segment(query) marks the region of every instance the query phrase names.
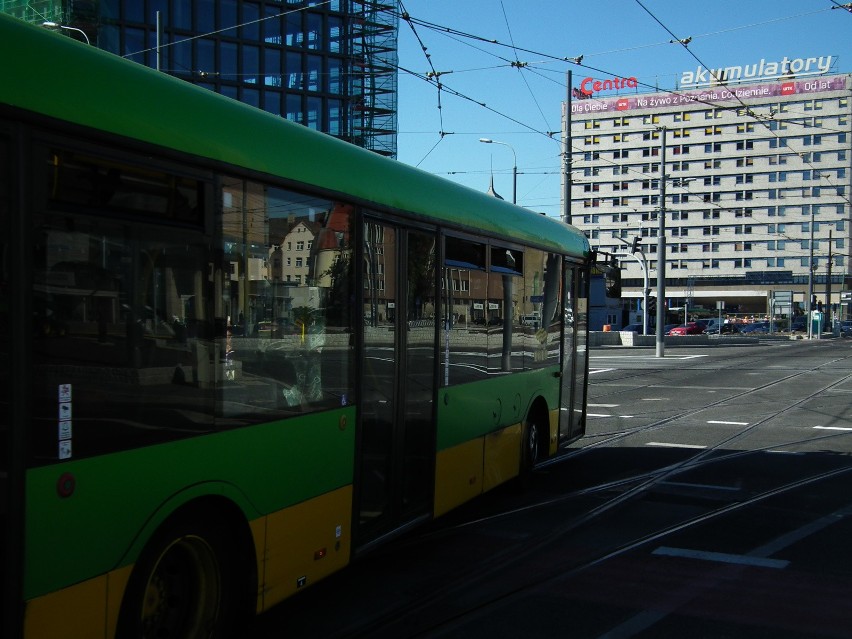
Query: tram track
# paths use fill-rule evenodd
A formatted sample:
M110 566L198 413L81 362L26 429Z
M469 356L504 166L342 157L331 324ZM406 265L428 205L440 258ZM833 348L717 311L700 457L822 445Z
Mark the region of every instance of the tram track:
M454 595L474 591L497 575L530 559L545 548L580 529L593 524L605 515L628 503L641 498L658 486L675 478L680 474L705 466L802 443L846 437L850 433L833 433L750 450L717 454L733 442L747 436L774 419L849 381L852 377L850 373L784 405L777 410L709 447L675 463L643 473L579 489L563 495L442 529L404 542L408 545L433 541L436 535L447 536L465 527L474 527L495 519L516 516L535 509L555 506L568 501L615 491L616 495L606 499L589 510L545 534L518 544L510 544L475 571L444 585L441 591L418 599L416 603L388 613L370 623L370 628L384 630L414 615L420 614ZM844 467L815 474L709 510L701 514L623 542L615 548L577 564L557 564L546 574L537 573L534 579L520 582L517 587L485 601L480 605L434 624L410 636L430 636L450 628L459 621L484 612L492 607L510 604L512 599L521 597L528 591L552 580L565 579L656 540L794 490L850 472L852 468ZM690 409L643 426L609 435L603 439L569 453L558 461L570 463L570 459L625 438L664 427L678 420L690 417L717 406L748 397L852 358L843 356L720 399L698 408ZM372 633L368 628L352 629L339 636L365 636Z
M511 606L512 602L525 596L532 590L540 590L555 582L572 578L587 570L641 548L651 543L660 541L671 535L756 505L772 498L781 496L852 472L852 467L844 467L819 473L764 491L745 500L733 502L625 542L614 548L577 564L566 562L557 562L545 573L537 572L534 578L524 580L508 591L493 597L475 607L419 631L409 637L433 637L437 633L449 630L461 621L469 621L471 617L486 614L491 608ZM458 586L468 589L475 585L469 582ZM490 574L476 575L476 579L487 579ZM559 537L566 532L561 530L554 534ZM851 505L847 504L844 510L848 511ZM529 554L537 549L529 549ZM443 592L444 596L451 593Z

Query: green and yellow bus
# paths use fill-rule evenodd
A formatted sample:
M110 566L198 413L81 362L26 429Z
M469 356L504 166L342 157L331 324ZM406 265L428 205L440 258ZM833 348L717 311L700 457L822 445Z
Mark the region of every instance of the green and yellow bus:
M584 433L590 248L584 235L568 225L449 182L45 30L0 15L0 219L2 339L0 442L0 515L3 637L230 637L254 615L347 565L371 548L551 459Z

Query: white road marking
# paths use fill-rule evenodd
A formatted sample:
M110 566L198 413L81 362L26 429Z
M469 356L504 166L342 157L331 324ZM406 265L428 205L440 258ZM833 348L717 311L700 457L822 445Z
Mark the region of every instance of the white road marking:
M753 566L768 568L781 569L785 568L789 565L790 561L745 555L676 548L661 546L654 550L651 554L702 560L733 564Z
M694 445L673 443L659 442L648 442L645 446L666 447L675 448L698 449L704 449L708 446L700 445Z
M840 431L852 431L852 427L843 427L823 426L815 426L812 428L817 429L827 430Z
M711 420L706 422L709 424L713 424L732 425L739 425L743 426L748 425L748 422L723 421L721 421Z

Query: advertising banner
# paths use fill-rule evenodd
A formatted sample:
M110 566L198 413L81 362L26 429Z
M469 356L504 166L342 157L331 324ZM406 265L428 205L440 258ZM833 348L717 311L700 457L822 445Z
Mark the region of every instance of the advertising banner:
M595 98L572 101L571 110L572 114L615 113L636 110L656 110L669 107L690 106L696 102L721 102L757 99L844 90L846 86L846 76L836 76L825 78L817 78L728 87L718 86L686 91L676 91L605 98Z

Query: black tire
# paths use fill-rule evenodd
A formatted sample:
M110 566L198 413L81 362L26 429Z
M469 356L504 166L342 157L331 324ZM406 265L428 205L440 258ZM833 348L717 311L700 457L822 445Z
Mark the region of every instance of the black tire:
M529 474L535 465L539 460L541 453L542 427L535 417L529 417L524 428L523 451L523 473Z
M151 639L162 637L174 639L229 639L242 636L254 611L249 605L253 592L247 588L249 570L245 563L246 553L237 551L240 545L227 526L206 521L200 517L182 516L167 524L153 537L134 567L122 604L117 631L117 639Z

